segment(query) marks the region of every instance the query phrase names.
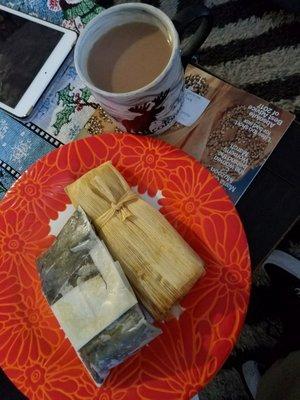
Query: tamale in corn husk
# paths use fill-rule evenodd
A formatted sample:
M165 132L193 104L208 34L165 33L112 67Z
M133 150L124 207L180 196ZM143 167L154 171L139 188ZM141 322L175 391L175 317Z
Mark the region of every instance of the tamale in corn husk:
M138 297L155 319L162 320L168 316L172 307L185 296L204 271L203 262L200 258L161 214L131 190L125 179L109 161L90 171L68 186L66 190L73 204L82 207L91 219L98 233L102 237L114 258L118 259Z
M134 293L119 263L114 261L103 242L97 236L83 210L79 208L70 218L59 234L55 242L38 261L38 269L41 279L44 294L57 320L79 356L97 384L102 384L112 368L122 362L129 356L156 337L161 331L146 320L138 304Z

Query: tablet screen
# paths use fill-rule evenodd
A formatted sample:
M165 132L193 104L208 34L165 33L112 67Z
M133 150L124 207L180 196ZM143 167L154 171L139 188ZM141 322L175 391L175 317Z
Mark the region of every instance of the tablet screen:
M0 9L0 101L8 106L14 108L18 103L60 40L63 35L63 33L7 12Z

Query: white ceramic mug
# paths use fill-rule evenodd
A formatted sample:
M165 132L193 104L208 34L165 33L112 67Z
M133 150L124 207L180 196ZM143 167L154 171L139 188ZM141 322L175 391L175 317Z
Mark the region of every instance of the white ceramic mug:
M178 33L169 17L160 10L150 5L134 3L126 3L109 8L93 19L85 28L76 44L75 53L75 64L78 74L83 81L91 90L95 98L106 112L115 119L121 130L132 133L141 134L159 134L165 131L173 125L183 102L184 78L179 37ZM136 21L149 23L160 28L169 40L172 47L171 55L167 65L155 79L147 85L139 89L126 93L119 93L107 92L94 85L89 76L87 69L87 62L90 51L97 40L103 35L116 26ZM208 11L201 6L200 18L206 19L198 31L198 35L193 41L193 48L203 42L210 29L207 23ZM183 27L180 16L175 22L180 30ZM186 23L191 21L191 11L188 16L182 15Z

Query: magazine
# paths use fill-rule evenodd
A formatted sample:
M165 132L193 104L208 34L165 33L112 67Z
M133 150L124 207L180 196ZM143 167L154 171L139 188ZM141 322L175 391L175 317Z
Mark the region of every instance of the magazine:
M237 88L194 66L188 65L185 75L185 82L186 88L184 105L177 118L177 123L167 132L157 137L180 148L203 163L221 183L234 203L238 201L278 143L294 119L294 115L277 107L262 99ZM80 135L81 138L91 134L100 134L104 132L118 131L117 125L100 109L95 112Z

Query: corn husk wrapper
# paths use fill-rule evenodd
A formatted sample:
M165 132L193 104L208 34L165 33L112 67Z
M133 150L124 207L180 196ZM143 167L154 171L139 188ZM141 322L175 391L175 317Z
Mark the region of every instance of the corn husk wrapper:
M162 320L167 317L171 309L179 300L185 296L204 271L204 265L201 259L161 214L132 191L123 176L108 162L90 171L68 186L66 190L73 204L82 207L91 219L95 227L105 242L110 252L120 263L140 300L156 320Z

